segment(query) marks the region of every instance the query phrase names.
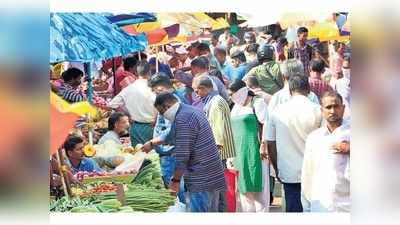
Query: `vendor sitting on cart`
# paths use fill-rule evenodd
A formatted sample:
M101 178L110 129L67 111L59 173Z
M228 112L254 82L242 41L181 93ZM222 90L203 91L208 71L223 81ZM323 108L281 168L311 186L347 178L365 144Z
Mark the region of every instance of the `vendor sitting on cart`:
M102 144L108 140L111 140L118 144L122 144L120 137L127 134L128 133L129 123L129 117L125 114L121 112L116 112L112 114L111 114L108 120L108 130L100 139L98 143L98 144Z
M66 154L68 158L67 163L70 167L73 174L74 174L80 171L95 172L103 172L103 171L97 164L94 160L90 158L84 157L83 149L84 145L84 141L81 137L75 136L69 136L65 142L64 143L64 148L66 152Z

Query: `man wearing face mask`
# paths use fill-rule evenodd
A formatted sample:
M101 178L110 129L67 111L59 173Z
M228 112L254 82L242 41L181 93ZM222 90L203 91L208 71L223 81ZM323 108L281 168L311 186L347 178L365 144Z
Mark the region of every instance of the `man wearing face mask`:
M180 182L183 175L187 191L185 195L187 212L218 212L218 207L220 192L226 190L225 178L223 168L212 130L204 113L191 106L179 103L177 98L171 93L168 92L157 95L154 105L160 113L167 119L172 122L175 127L175 148L173 155L176 160L176 166L169 187L173 192L178 193L180 189Z
M175 157L172 156L172 152L173 152L175 148L174 137L175 133L175 129L172 125L172 122L160 114L157 115L156 123L154 129L153 139L150 140L143 145L142 151L146 152L150 152L154 148L157 153L159 154L160 160L161 175L166 189L170 184L173 173L175 169ZM168 93L172 93L177 98L179 102L185 102L185 99L178 95L173 87L172 83L168 77L161 75L156 75L149 80L149 86L155 94ZM184 183L182 179L181 182L180 190L178 193L178 197L181 203L185 203L184 194Z

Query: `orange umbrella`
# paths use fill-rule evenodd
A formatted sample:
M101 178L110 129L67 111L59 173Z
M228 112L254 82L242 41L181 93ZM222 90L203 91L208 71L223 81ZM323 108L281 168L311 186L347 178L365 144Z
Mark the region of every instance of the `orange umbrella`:
M150 45L159 43L163 41L164 41L165 38L167 38L168 34L165 29L160 28L154 30L143 32L145 33L148 40L148 44ZM125 32L131 35L136 35L140 33L135 28L135 26L133 26L129 25L131 26L126 26L122 27Z

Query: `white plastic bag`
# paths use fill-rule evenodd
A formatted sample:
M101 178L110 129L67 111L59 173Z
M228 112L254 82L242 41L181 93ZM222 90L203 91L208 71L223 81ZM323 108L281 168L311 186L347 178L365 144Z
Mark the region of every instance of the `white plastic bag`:
M118 172L131 171L139 171L140 168L147 154L141 151L139 151L128 161L123 162L122 164L115 168L114 172Z
M172 207L171 205L167 211L168 212L186 212L186 205L184 203L180 202L178 198L177 197L175 203Z

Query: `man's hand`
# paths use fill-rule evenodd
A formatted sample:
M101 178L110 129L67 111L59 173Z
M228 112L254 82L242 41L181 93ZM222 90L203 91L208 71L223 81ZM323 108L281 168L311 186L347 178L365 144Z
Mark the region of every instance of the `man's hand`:
M145 152L146 153L150 152L153 148L152 141L150 141L152 140L148 141L141 147L141 151Z
M350 142L346 141L342 141L342 142L337 143L333 145L334 153L343 154L350 154Z
M267 146L263 141L260 146L260 154L261 160L265 160L263 159L267 160L269 159L268 156Z
M170 190L172 195L177 195L178 191L179 193L179 189L180 183L178 182L172 182L172 180L169 186L169 190Z

